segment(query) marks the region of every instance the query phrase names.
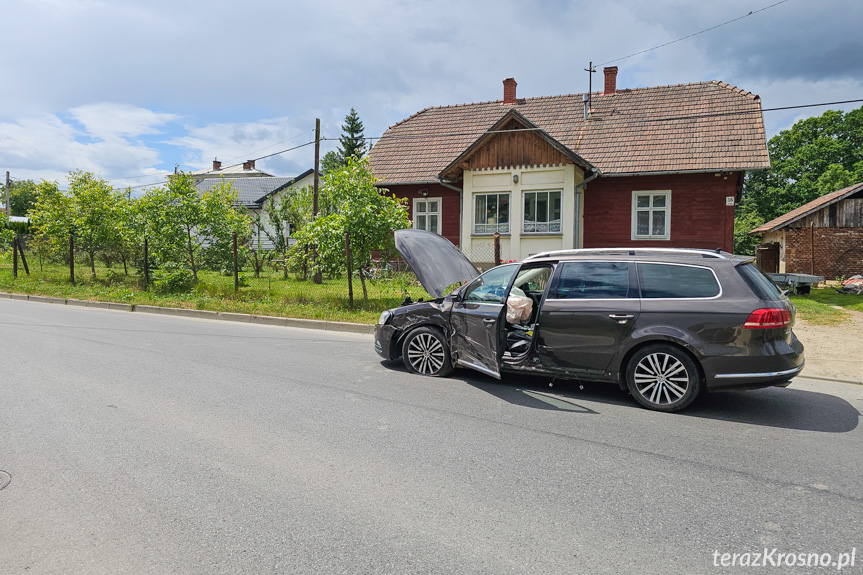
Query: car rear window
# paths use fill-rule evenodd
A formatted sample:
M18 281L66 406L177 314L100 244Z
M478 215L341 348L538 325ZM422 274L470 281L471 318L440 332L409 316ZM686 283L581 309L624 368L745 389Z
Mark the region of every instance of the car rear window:
M553 294L554 298L573 299L613 299L630 297L629 290L629 267L628 263L610 262L565 262Z
M735 267L752 291L761 299L766 300L778 300L782 299L781 292L768 276L753 263L749 262Z
M667 264L640 264L638 266L642 298L667 299L690 298L708 298L717 296L720 292L720 287L715 275L712 270L708 268Z

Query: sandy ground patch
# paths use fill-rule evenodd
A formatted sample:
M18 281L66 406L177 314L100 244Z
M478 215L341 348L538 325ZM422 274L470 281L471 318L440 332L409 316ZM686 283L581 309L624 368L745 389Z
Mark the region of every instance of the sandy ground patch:
M802 378L807 375L863 381L863 313L846 310L851 316L849 320L838 326L826 326L809 324L798 317L795 323L794 332L804 345L805 349L806 366L803 371Z

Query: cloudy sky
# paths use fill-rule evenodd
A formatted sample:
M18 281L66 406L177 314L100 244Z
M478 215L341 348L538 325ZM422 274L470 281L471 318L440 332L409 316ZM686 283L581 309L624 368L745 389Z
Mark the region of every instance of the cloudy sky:
M312 141L316 117L321 119L323 137L337 138L345 115L354 106L364 123L366 136L378 136L390 125L426 107L501 99L503 78L516 78L519 98L587 92L589 60L599 67L593 85L602 87L602 64L619 66L618 88L634 88L718 79L760 95L764 109L863 98L863 3L858 0L787 0L760 12L780 0L664 0L546 1L324 0L207 0L0 0L0 169L18 179L57 180L63 185L70 169L91 170L119 187L153 184L176 165L188 171L208 167L215 157L229 165ZM258 161L257 166L275 175L293 176L313 166L313 146ZM827 107L764 113L769 136ZM621 58L743 16L756 13L711 31L629 58ZM850 111L861 103L833 107ZM337 146L325 141L322 153Z

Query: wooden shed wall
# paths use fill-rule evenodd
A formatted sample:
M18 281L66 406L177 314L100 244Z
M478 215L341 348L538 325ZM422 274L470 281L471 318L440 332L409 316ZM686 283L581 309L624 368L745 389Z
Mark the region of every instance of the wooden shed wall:
M863 228L863 198L849 198L823 208L797 221L790 223L787 227L796 229L803 228L808 228L812 225L817 228Z

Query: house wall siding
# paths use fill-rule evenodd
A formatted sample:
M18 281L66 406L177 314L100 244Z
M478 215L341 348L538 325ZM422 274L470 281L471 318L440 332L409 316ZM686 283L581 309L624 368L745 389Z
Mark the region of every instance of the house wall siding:
M789 273L813 273L829 279L860 273L863 268L863 227L851 228L789 228L785 230L785 270ZM814 245L814 263L813 260L813 243Z
M734 206L726 206L726 197L738 198L742 173L725 173L718 177L714 173L616 177L602 177L588 184L583 195L583 248L612 247L678 247L733 250ZM671 190L670 240L632 240L632 191Z
M394 194L399 198L406 198L409 217L413 223L413 199L421 197L441 197L441 234L458 247L460 243L460 193L439 184L424 184L422 185L402 185L388 186L389 193ZM423 196L420 190L427 190L427 196Z
M512 259L520 260L539 252L572 248L574 244L575 205L574 192L576 183L583 179L583 171L571 163L558 166L521 166L513 168L464 172L464 207L462 223L463 251L471 261L481 267L493 262L493 234L474 234L475 210L475 194L509 194L509 233L501 233L501 259L505 261ZM534 234L523 232L523 203L526 192L561 191L561 228L559 232Z

